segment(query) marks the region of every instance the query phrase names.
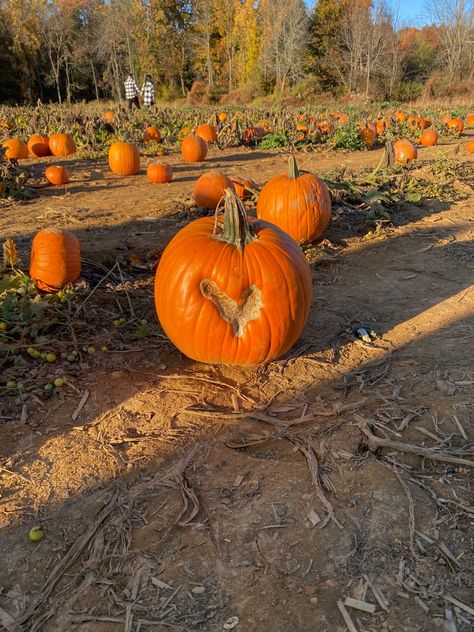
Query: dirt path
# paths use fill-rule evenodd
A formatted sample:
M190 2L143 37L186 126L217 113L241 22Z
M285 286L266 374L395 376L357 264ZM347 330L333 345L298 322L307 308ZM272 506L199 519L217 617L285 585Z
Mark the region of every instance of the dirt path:
M473 543L472 468L384 449L375 455L366 449L361 428L367 421L379 437L473 457L474 300L473 193L467 200L407 205L394 214L394 227L364 238L349 231L341 217L330 226L313 265L314 305L304 334L288 357L255 370L200 365L183 357L163 338L141 353L110 353L93 357L77 370L74 390L30 412L27 420L0 420L0 464L11 472L0 471L0 630L105 632L159 630L333 632L347 629L338 602L349 596L374 605L373 614L346 607L355 629L369 631L466 631L473 628ZM186 168L174 154L177 179L164 187L152 186L143 177L119 179L107 174L104 164L72 163L76 181L63 192L46 189L37 200L1 210L0 235L14 238L25 253L33 232L49 223L71 228L80 236L84 257L110 265L119 255L149 261L193 214L190 195L195 177L210 165ZM227 151L212 157L213 167L263 181L284 170L285 156L273 153ZM352 170L379 163L381 152L300 156L301 166L323 173L347 164ZM357 324L373 327L378 337L367 345L350 330ZM28 530L40 523L47 534L39 545L28 542ZM86 390L90 395L76 418L71 418ZM430 160L436 151L424 149L420 158Z

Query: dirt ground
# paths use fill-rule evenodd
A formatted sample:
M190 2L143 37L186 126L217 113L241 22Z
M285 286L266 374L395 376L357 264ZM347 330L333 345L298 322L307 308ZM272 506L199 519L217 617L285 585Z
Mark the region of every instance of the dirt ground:
M22 417L4 402L0 421L0 630L10 632L140 632L162 630L313 632L472 631L474 623L474 508L472 503L474 303L473 178L462 183L470 197L453 203L430 199L419 206L408 204L393 214L393 225L373 235L359 235L341 211L316 247L312 264L314 296L310 319L300 340L286 357L256 369L207 366L186 359L161 335L140 346L93 355L75 369L73 387L54 399L30 404ZM84 259L110 267L118 257L141 265L148 318L153 318L152 269L147 270L175 232L194 216L191 192L196 177L210 167L264 181L286 169L286 154L245 150L213 151L204 165L185 165L177 153L166 158L175 168L175 180L168 185L151 185L145 178L145 159L139 177L114 177L103 163L66 159L74 178L67 187L43 189L32 202L10 204L0 209L0 237L13 239L26 254L33 233L49 224L72 229L80 239ZM301 154L300 166L324 175L345 165L356 172L382 158L378 152ZM432 160L441 150L454 157L455 145L420 151L420 162ZM367 344L352 332L356 325L371 327L378 336ZM28 541L31 526L41 524L46 535L40 543ZM423 449L430 449L443 460L423 457ZM390 444L376 450L373 436ZM31 167L40 175L44 162Z

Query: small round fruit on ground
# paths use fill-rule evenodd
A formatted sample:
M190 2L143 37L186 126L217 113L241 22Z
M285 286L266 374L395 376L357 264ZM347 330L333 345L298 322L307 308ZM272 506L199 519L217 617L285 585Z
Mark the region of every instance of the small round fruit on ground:
M206 157L208 149L207 144L201 137L188 135L182 140L181 151L183 159L187 162L203 162Z
M48 181L52 184L56 186L66 184L69 180L69 174L66 168L60 165L50 165L45 171L45 176Z
M254 181L250 179L237 176L231 176L230 179L234 186L235 190L237 194L240 199L244 199L248 198L252 196L252 192L258 190L258 184Z
M394 150L395 162L405 165L417 158L417 151L415 146L410 140L406 139L398 139L394 144L393 148Z
M424 129L421 135L420 140L420 144L424 146L432 146L436 145L438 140L438 136L437 132L433 129Z
M36 233L32 243L30 262L30 277L35 280L38 288L46 292L54 293L77 280L81 270L81 264L80 243L76 236L69 231L55 228L49 228Z
M466 145L466 149L468 153L473 154L474 154L474 140L472 141L471 141Z
M217 134L216 130L212 125L208 124L203 124L198 126L195 132L195 135L201 137L206 143L211 144L215 143L217 140Z
M147 166L147 177L151 182L156 183L166 183L171 182L173 175L173 170L171 166L167 164L163 163L153 163Z
M231 364L241 366L253 366L276 359L289 350L301 333L307 319L311 302L312 281L309 266L302 251L291 237L274 225L261 220L249 221L242 203L232 190L226 189L224 218L203 217L192 222L179 231L165 249L158 265L155 282L155 305L160 322L166 334L181 352L198 361L216 364Z
M138 173L140 166L140 156L137 147L131 143L118 141L112 144L109 149L108 158L109 166L113 173L123 176L135 175Z
M226 188L235 191L234 186L230 178L218 171L209 171L201 176L196 182L193 192L194 199L197 206L213 210L216 208L224 196Z
M319 237L329 224L331 213L331 199L329 191L325 183L313 174L299 172L295 158L290 155L288 173L274 177L266 183L259 195L256 208L258 217L275 224L290 235L297 243L302 244L310 243Z

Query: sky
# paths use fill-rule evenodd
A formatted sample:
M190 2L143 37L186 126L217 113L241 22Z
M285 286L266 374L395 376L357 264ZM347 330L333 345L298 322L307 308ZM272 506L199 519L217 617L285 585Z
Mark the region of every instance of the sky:
M395 15L398 8L398 20L403 26L406 22L407 25L420 26L430 23L429 16L427 16L426 8L427 0L389 0L390 5Z

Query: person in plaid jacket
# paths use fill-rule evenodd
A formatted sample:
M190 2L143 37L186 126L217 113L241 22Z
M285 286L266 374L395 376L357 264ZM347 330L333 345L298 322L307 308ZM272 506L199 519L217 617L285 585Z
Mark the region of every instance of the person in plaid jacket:
M129 73L124 83L125 91L125 96L128 102L128 109L131 110L134 104L138 109L140 108L139 97L138 99L139 90L137 85L133 76Z
M143 96L143 102L145 106L149 106L154 105L155 101L155 95L154 86L151 75L147 74L142 88L141 92Z

